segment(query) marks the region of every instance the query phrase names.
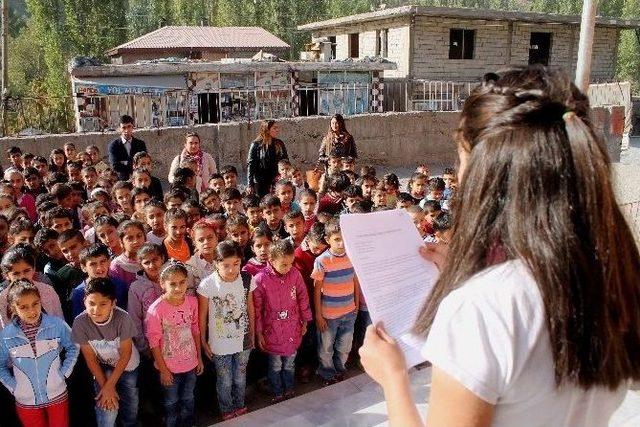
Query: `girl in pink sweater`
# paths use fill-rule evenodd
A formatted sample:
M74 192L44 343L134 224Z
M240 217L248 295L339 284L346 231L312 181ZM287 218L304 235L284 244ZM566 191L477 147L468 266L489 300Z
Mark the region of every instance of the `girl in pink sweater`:
M301 273L293 267L294 255L294 247L289 240L279 240L271 244L269 251L269 265L254 277L256 287L254 294L256 336L260 349L269 354L268 376L274 395L274 403L293 396L295 361L296 352L307 329L307 324L312 318L307 291Z

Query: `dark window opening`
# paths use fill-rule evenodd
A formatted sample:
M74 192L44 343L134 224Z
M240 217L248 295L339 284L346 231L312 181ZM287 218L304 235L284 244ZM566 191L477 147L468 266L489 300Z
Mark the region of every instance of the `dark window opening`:
M318 114L318 92L315 87L317 84L317 80L318 79L314 78L311 85L307 86L302 86L300 90L298 90L299 102L299 116L312 116Z
M359 56L359 34L357 33L352 33L354 34L349 34L349 57L352 58L358 58Z
M541 64L547 66L549 63L551 47L551 41L552 33L532 32L530 39L529 60L529 64Z
M375 55L380 56L386 58L388 55L388 29L384 29L376 32L376 48Z
M450 29L450 38L449 59L474 59L475 37L476 30L458 29Z
M336 36L329 36L328 38L331 44L331 58L334 59L336 58Z
M219 99L219 93L202 93L198 95L198 112L199 114L198 121L200 124L207 123L216 123L220 122Z

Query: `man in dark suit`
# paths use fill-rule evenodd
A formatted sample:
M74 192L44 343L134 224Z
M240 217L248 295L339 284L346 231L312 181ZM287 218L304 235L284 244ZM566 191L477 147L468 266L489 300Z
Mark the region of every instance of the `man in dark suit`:
M133 137L134 121L132 117L127 115L123 115L120 120L120 127L121 137L109 144L108 149L109 162L112 168L117 174L119 180L128 180L133 170L133 158L136 153L140 152L147 151L145 143L141 140L137 139Z

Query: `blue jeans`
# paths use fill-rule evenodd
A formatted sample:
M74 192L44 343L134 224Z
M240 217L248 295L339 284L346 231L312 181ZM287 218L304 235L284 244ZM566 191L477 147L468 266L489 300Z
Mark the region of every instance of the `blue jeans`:
M138 406L139 400L137 383L138 373L138 369L131 371L124 371L121 375L116 384L116 390L119 396L119 408L116 410L106 410L101 408L96 405L95 409L96 417L96 422L98 427L112 427L116 425L116 419L123 427L136 426L137 424ZM108 379L113 374L113 367L102 365L103 372ZM94 388L97 395L100 391L100 387L94 378Z
M185 426L192 427L195 423L195 408L194 391L196 383L196 375L195 369L184 373L173 373L173 384L169 386L164 386L164 404L167 427Z
M318 348L319 366L317 372L323 379L329 380L339 373L346 372L345 364L352 346L354 327L356 316L356 310L336 319L326 319L327 327L323 333L318 330Z
M294 385L295 363L296 352L292 355L288 356L283 356L271 354L268 355L268 377L273 393L277 396L282 396L284 392L292 391Z
M237 353L226 355L215 355L213 360L217 376L216 385L216 390L221 412L227 414L244 407L247 366L251 350L245 350Z

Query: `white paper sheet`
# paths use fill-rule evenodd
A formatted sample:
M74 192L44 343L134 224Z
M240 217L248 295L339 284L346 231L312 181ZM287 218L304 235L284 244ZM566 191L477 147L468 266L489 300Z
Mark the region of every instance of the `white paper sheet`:
M340 220L342 234L347 253L355 269L373 323L383 322L387 332L397 340L404 353L409 368L426 360L419 354L426 338L413 335L411 331L420 309L430 292L438 276L437 267L421 257L418 251L423 242L409 214L403 209L362 214L341 215Z

